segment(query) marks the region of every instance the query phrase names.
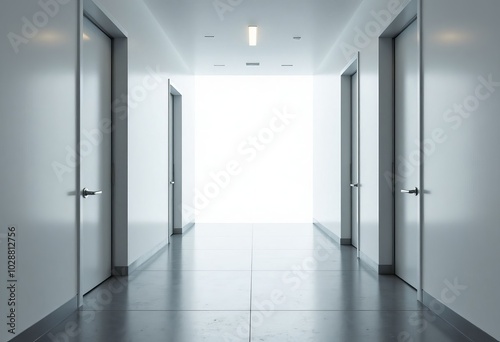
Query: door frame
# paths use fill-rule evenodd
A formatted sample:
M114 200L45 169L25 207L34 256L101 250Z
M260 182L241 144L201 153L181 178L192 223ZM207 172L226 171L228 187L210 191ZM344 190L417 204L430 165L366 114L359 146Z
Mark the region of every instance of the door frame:
M423 93L422 88L423 84L422 71L422 25L421 10L422 4L421 0L410 0L404 9L393 20L379 38L379 110L381 119L380 130L380 159L381 175L380 200L383 196L388 201L381 201L380 214L380 226L392 227L392 231L381 233L379 250L392 250L392 273L395 273L395 227L395 158L395 91L394 87L395 77L395 52L394 39L410 25L416 21L418 34L418 95L418 106L417 110L418 116L418 137L419 165L416 169L418 173L418 182L417 187L421 190L417 206L419 220L418 224L419 234L417 252L417 300L422 301L423 288L422 277L422 222L423 180L422 176L423 156L421 152L422 144ZM392 183L387 180L392 178Z
M351 198L352 194L351 183L351 169L352 151L351 147L352 137L352 110L351 106L352 100L351 98L352 76L356 74L358 86L358 105L357 118L358 125L357 129L358 133L358 178L360 178L360 88L360 77L359 68L360 52L358 51L355 56L351 59L340 73L341 84L340 88L341 108L341 201L341 228L340 245L352 245L352 203ZM358 208L357 212L358 220L357 230L358 236L358 241L357 256L359 259L361 250L360 220L360 186L358 189ZM358 179L359 184L361 179Z
M127 226L127 145L128 109L128 96L121 96L128 93L128 34L107 12L92 0L79 0L78 32L77 43L78 41L77 100L77 151L80 151L80 142L82 138L81 126L82 110L82 79L83 25L84 17L90 20L112 40L112 98L111 109L112 131L111 136L112 153L111 187L112 191L111 202L112 213L111 232L112 243L111 250L112 274L116 274L116 269L119 269L118 265L127 265L127 254L128 245ZM81 161L78 159L77 176L78 188L76 192L77 197L78 233L77 257L78 307L83 305L82 281L83 277L82 271L83 245L82 231L83 223L83 205L81 193L82 185L82 178Z
M169 100L172 97L174 101L172 108L172 113L169 113L169 126L171 121L173 124L173 160L169 160L169 175L170 173L170 168L173 167L173 176L175 183L173 189L168 191L172 191L172 204L169 200L169 206L172 206L173 220L169 216L169 235L170 231L174 234L182 234L183 227L182 220L183 183L182 172L183 168L182 147L182 135L183 124L182 103L183 99L182 95L172 84L171 79L168 80Z

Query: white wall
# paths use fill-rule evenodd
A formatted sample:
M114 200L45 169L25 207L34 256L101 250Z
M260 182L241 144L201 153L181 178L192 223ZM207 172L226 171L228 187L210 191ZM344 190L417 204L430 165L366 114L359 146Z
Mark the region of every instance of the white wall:
M77 287L77 184L74 169L59 180L52 168L52 162L66 163L66 146L74 147L76 142L77 74L77 2L71 2L58 8L58 14L31 32L26 38L22 35L23 17L32 22L33 16L41 11L38 1L1 1L0 6L0 31L2 35L0 42L0 164L0 234L6 234L8 225L15 225L17 229L16 243L17 247L16 335L76 296ZM14 335L7 333L7 271L7 238L1 235L0 248L0 341L10 340ZM23 40L16 53L6 36L11 31Z
M449 139L425 158L423 169L423 290L444 303L457 313L494 337L500 340L500 329L498 323L500 296L497 288L500 281L498 269L500 232L498 225L500 217L496 208L498 185L494 182L500 162L496 148L500 144L498 135L500 98L497 86L487 99L479 101L479 107L459 125L459 115L455 111L454 104L463 104L468 96L477 96L475 90L481 83L477 77L483 76L486 80L491 75L494 81L500 81L499 52L496 35L500 27L495 17L500 5L494 1L441 1L423 0L423 79L424 85L423 130L424 138L429 138L437 127L443 129ZM383 223L384 206L388 202L383 173L391 167L380 162L381 151L383 114L379 110L379 52L378 39L369 37L362 40L360 32L381 34L388 21L372 12L379 13L396 5L398 0L365 0L348 25L315 78L314 165L314 218L340 237L340 72L349 59L348 49L360 49L361 183L361 250L377 265L392 264L392 242L386 238L391 227ZM447 290L455 281L467 288L458 288L458 296ZM475 106L473 97L469 105ZM442 119L445 112L448 121Z
M197 97L196 126L196 156L197 222L312 222L312 76L198 76L196 80ZM238 163L237 172L227 178L226 165L232 162ZM252 147L251 137L257 138L256 147ZM214 179L220 179L218 186Z
M340 86L340 79L332 75L314 75L314 167L313 218L327 228L338 237L341 237L341 174L340 163L341 157Z
M182 141L182 172L183 176L182 181L182 205L187 207L187 209L181 208L182 214L182 227L185 228L195 222L195 212L189 208L194 208L195 180L195 172L196 168L195 159L195 143L196 139L195 128L196 98L195 77L178 75L171 80L173 85L183 96Z
M500 138L498 131L500 124L500 48L498 42L500 2L487 0L469 1L442 0L438 2L427 0L423 2L424 82L424 138L431 138L435 129L442 129L448 138L426 157L423 171L425 194L423 211L424 261L424 290L496 338L500 340L500 293L498 289L500 282L499 262L500 218L498 195L500 186L496 180L500 166ZM452 283L456 280L466 288L456 298L443 295L446 279ZM479 78L490 78L496 83L486 87ZM465 104L463 118L455 106Z
M0 107L0 153L2 164L0 171L0 234L5 233L8 225L16 225L18 229L18 309L17 334L31 326L77 295L77 222L77 212L79 192L75 169L65 174L60 181L52 168L52 162L58 162L66 166L67 148L75 148L77 140L78 25L79 1L59 1L63 5L43 10L37 0L15 1L9 0L0 2L0 31L5 34L0 43L0 70L1 78ZM128 225L122 228L128 230L128 253L118 266L128 266L167 237L167 116L168 78L184 96L184 127L185 201L191 203L194 186L194 80L147 7L140 1L124 1L102 0L97 2L128 32L129 42L128 70L129 74L128 160ZM14 32L22 37L23 17L32 22L34 14L39 26L26 34L17 54L7 39L7 32ZM6 282L6 246L4 235L0 235L0 282L3 290ZM0 292L1 325L0 342L10 338L5 331L6 291ZM151 90L141 93L146 76L156 80ZM186 224L193 218L185 217Z
M380 140L384 138L379 133L378 128L382 119L379 115L379 94L378 65L379 46L377 37L382 33L389 23L405 6L402 0L372 0L363 2L331 50L314 79L314 117L314 219L339 237L341 236L340 179L340 155L341 151L340 138L340 73L356 53L360 51L359 67L360 107L360 212L360 251L377 265L393 265L393 250L392 241L387 241L386 237L391 235L392 227L380 223L383 218L383 206L391 201L392 196L383 178L384 172L392 168L391 163L378 163L381 152Z
M103 8L107 10L128 33L129 59L129 78L128 159L129 163L128 170L128 265L148 252L162 241L167 240L168 214L168 152L167 148L168 118L168 78L183 96L184 131L183 152L184 172L183 177L184 203L192 203L194 175L194 144L193 140L194 120L194 77L188 75L189 71L168 38L146 5L141 1L130 1L98 0ZM156 81L154 89L144 91L143 81L151 74ZM183 217L183 223L188 224L193 218Z

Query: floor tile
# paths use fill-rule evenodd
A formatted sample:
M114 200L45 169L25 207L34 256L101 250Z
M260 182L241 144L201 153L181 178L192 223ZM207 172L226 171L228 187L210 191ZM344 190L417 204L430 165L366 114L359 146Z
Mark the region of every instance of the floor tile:
M260 237L281 236L305 236L326 235L312 224L293 223L289 224L269 224L261 223L259 224L253 224L253 232L254 236Z
M252 266L254 271L265 270L291 270L298 267L307 270L359 270L360 266L355 256L355 252L351 249L345 251L341 253L337 250L323 249L325 250L318 249L314 250L255 250L253 253L253 259Z
M269 249L281 250L314 249L329 249L338 250L340 246L330 239L321 235L317 236L312 236L254 236L253 241L253 250L271 250Z
M374 273L363 271L306 271L298 269L286 271L254 271L252 277L252 307L256 308L258 304L269 299L273 292L277 290L285 295L285 300L279 305L278 310L418 310L424 307L417 302L416 291L394 276L379 276Z
M197 223L194 228L189 230L183 235L184 237L199 236L224 237L251 237L253 233L253 224L225 224Z
M225 237L203 236L198 236L194 235L183 237L179 235L175 235L171 237L171 244L170 248L178 250L180 249L189 250L197 249L220 250L252 250L252 237L233 236Z
M251 273L242 271L142 271L133 278L129 280L127 285L121 287L116 282L113 287L109 286L113 279L107 281L84 297L84 310L224 310L228 311L249 310L250 304L250 281Z
M173 249L169 248L149 262L139 267L139 269L146 270L154 270L158 271L165 270L194 270L201 271L205 270L235 271L250 271L252 262L252 250L195 250Z
M436 342L470 342L466 338L445 322L439 319L428 312L408 311L306 311L296 312L290 311L280 312L252 312L252 341L267 342L293 342L297 341L306 342L385 342L389 341Z
M199 341L216 342L227 340L232 341L249 341L249 312L171 311L119 311L115 312L105 311L101 312L85 311L75 313L46 335L39 342L173 342L195 342Z

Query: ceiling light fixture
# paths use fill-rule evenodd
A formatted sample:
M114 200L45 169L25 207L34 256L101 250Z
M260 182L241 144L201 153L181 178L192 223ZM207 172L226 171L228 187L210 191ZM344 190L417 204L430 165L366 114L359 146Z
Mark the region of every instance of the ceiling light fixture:
M211 35L206 35L203 37L208 38L215 38L215 36Z
M293 39L296 40L300 40L303 38L300 36L294 36Z
M224 67L227 65L223 64L214 64L215 67Z
M285 67L293 67L293 64L283 64L280 66Z
M260 63L258 62L250 62L246 63L246 66L260 66Z
M256 46L257 44L257 36L258 30L257 26L250 26L248 27L249 31L249 46Z

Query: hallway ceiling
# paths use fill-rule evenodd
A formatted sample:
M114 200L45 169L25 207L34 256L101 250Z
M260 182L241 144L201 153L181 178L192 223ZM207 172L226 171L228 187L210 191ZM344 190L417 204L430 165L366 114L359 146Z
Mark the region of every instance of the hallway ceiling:
M343 29L363 0L144 0L186 63L195 74L206 75L216 74L227 75L237 75L260 74L268 75L313 74L330 50ZM259 29L259 38L257 47L248 46L248 25L257 25ZM260 67L245 65L249 63L260 63ZM301 36L300 41L292 38L296 36ZM214 36L214 38L205 38L205 36ZM281 67L285 64L294 66ZM218 4L217 11L214 4ZM213 65L225 65L224 67Z

